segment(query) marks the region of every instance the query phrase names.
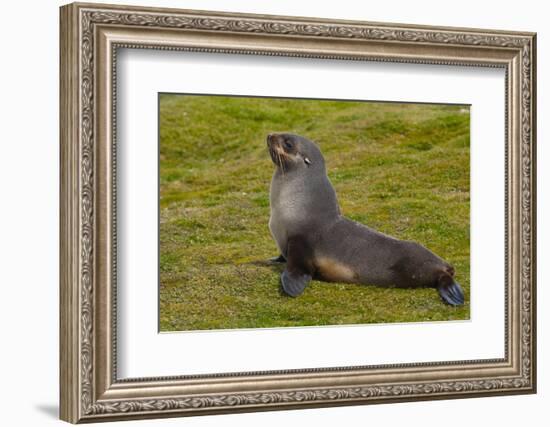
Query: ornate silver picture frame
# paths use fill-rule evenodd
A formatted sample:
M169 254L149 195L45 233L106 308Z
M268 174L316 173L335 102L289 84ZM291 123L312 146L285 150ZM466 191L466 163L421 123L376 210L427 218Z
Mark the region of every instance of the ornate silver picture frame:
M76 3L61 7L60 120L61 153L60 286L60 418L71 423L314 407L530 393L536 392L536 237L535 128L536 36L532 33L433 27L273 16L253 15ZM506 75L502 95L505 99L505 199L505 276L504 357L496 359L321 368L166 377L121 379L117 376L116 209L116 62L118 49L146 49L309 58L459 66L499 67Z

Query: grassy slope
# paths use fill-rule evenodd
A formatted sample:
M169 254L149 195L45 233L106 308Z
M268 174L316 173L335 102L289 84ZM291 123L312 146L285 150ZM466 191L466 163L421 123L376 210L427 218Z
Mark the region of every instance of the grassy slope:
M242 328L463 319L469 318L469 115L462 107L425 105L162 95L160 105L160 324L162 331L202 329ZM405 289L313 282L298 299L287 298L279 292L279 268L267 265L264 260L278 254L268 229L269 207L269 185L273 168L265 146L265 134L274 131L289 131L306 136L319 144L325 156L329 177L335 187L344 215L397 237L417 241L455 265L458 280L465 290L467 302L464 307L455 308L444 305L434 289Z

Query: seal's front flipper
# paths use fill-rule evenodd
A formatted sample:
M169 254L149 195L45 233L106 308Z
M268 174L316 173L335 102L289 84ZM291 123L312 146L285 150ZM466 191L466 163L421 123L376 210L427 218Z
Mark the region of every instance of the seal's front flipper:
M308 284L311 280L312 276L308 274L290 273L286 268L281 275L281 282L283 291L288 295L292 297L296 297L302 294Z
M452 277L447 275L443 275L439 281L437 288L440 295L444 302L450 305L456 306L464 304L464 294L462 289L458 283L454 281Z
M268 261L271 263L286 263L286 261L285 257L281 254L277 257L274 257L269 259Z
M293 236L288 239L286 256L287 266L281 276L282 290L289 296L295 297L303 293L304 290L312 278L313 272L311 258L311 249L305 239L300 236Z

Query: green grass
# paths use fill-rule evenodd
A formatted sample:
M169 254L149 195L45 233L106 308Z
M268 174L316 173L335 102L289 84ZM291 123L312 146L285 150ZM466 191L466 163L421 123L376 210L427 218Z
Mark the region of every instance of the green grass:
M470 307L469 220L470 209L469 186L469 115L466 107L457 106L274 99L170 95L160 95L160 331L428 321L468 319ZM435 289L399 289L313 281L301 296L294 299L281 294L279 286L280 267L269 265L265 260L278 254L268 228L269 210L269 184L274 167L266 150L265 138L268 132L290 131L316 141L324 152L329 176L336 190L344 215L391 235L419 242L453 264L466 295L466 305L457 308L444 305Z

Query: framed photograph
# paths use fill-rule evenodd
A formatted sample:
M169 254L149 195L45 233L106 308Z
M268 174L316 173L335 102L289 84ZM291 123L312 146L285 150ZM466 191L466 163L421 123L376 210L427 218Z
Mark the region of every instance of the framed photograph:
M535 128L536 36L532 33L392 24L74 3L61 8L61 51L60 118L61 152L60 417L71 423L529 393L536 392L536 237Z

